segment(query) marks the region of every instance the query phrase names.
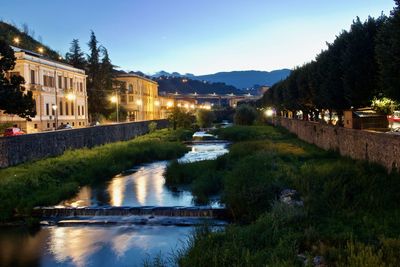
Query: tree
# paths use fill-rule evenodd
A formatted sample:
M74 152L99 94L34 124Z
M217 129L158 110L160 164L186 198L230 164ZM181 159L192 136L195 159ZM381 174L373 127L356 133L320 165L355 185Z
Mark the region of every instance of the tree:
M206 128L211 126L216 117L213 111L200 109L196 111L196 120L198 125L202 128Z
M397 101L400 101L400 0L395 0L396 6L378 34L376 50L377 61L379 65L379 73L380 87L385 96Z
M14 52L10 46L0 39L0 110L2 110L8 114L14 114L19 116L28 120L36 115L35 106L35 102L32 96L32 92L27 90L27 93L22 85L24 81L23 77L15 75L9 78L6 77L6 72L12 70L15 66L15 59Z
M75 68L84 69L85 69L86 65L86 61L84 57L84 53L82 52L80 47L79 44L79 40L77 39L73 39L71 43L71 46L68 53L66 53L66 59L67 63L75 67Z
M237 109L234 116L234 120L235 124L242 125L252 125L257 117L257 111L252 107L248 105L240 105Z
M109 105L107 98L107 93L104 91L102 73L101 75L100 53L100 49L95 35L93 31L91 33L90 40L88 43L90 53L87 58L87 73L88 77L87 79L88 101L88 106L90 115L92 118L92 120L96 120L100 114L104 115L108 114L110 110L108 109Z
M168 119L173 129L175 130L178 128L183 128L187 129L190 128L193 122L193 118L191 114L190 116L190 113L183 111L183 109L176 107L175 107L169 112L168 117Z

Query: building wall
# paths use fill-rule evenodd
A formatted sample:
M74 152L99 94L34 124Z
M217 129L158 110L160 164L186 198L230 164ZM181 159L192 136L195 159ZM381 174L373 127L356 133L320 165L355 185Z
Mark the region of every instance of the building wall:
M364 160L382 165L390 171L395 169L399 170L400 166L400 136L396 135L367 131L352 129L321 124L313 122L303 121L284 118L279 117L274 119L274 124L282 126L298 136L302 140L315 145L325 150L333 150L338 152L343 156L347 156L354 159Z
M115 79L119 81L125 82L127 91L124 93L120 94L120 105L127 110L128 114L128 121L140 121L147 120L160 119L160 102L158 98L158 86L157 82L151 80L137 75L131 74L124 75L120 75Z
M0 137L0 168L4 168L10 166L29 161L41 159L50 156L56 156L61 154L68 149L76 149L86 147L92 147L112 142L128 140L148 132L148 124L152 121L145 121L141 122L136 122L97 126L78 129L54 131L8 137ZM169 123L165 120L156 120L158 128L165 128Z
M38 56L21 51L16 51L15 55L17 59L15 68L7 75L19 74L25 79L25 88L33 93L36 104L36 109L37 115L29 122L24 119L14 115L10 115L0 112L0 123L10 123L15 124L27 133L31 133L52 130L57 126L68 123L75 128L85 127L88 123L87 108L86 76L84 71L62 63L42 58ZM57 110L53 110L53 106L56 106Z

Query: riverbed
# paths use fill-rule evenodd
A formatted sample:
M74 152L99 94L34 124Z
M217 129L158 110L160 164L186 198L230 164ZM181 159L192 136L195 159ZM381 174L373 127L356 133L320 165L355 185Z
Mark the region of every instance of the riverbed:
M99 225L91 226L79 225L42 227L35 231L30 231L20 228L6 228L0 230L0 266L38 266L42 267L63 266L142 266L145 261L161 255L167 258L171 256L172 252L183 248L194 227L139 225L128 225ZM78 207L121 206L194 206L193 197L191 193L185 189L171 190L166 186L163 174L168 162L164 161L159 161L138 166L134 166L129 170L113 177L107 182L90 186L83 187L75 197L62 202L57 206ZM213 159L228 152L227 143L208 143L206 144L192 144L188 146L192 149L182 157L179 161L191 162L200 160ZM211 205L218 206L217 200Z

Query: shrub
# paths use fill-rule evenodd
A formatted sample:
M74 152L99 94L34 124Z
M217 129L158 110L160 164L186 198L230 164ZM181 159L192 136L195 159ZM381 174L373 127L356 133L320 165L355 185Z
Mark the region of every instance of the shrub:
M149 130L149 133L154 133L157 129L157 123L153 121L154 122L150 122L148 126Z
M234 120L235 124L240 125L252 125L256 119L258 114L257 115L257 111L252 107L248 105L240 105L236 110L234 117Z
M206 128L211 126L215 119L216 118L214 112L209 110L198 109L196 113L196 120L198 125L202 128Z

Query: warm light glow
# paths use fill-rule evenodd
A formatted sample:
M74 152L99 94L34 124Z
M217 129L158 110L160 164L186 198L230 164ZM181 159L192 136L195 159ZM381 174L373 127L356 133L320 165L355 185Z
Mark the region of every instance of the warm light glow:
M43 53L44 52L44 48L43 47L39 47L38 50L39 53Z
M15 44L19 44L20 43L20 39L17 37L16 36L13 40L13 41Z
M62 56L58 56L60 57L57 59L62 60L63 59Z
M112 96L110 99L111 102L113 103L117 103L117 97L116 96Z
M52 107L53 110L57 110L57 105L53 104Z
M168 101L167 103L167 107L172 107L173 106L173 102L172 101Z
M138 99L137 101L136 99L136 104L139 106L143 105L142 104L142 100Z
M189 104L187 103L183 106L187 109L189 109Z
M266 109L265 114L267 117L272 117L274 113L272 109L271 108L267 108L269 109Z
M154 104L156 106L160 106L160 102L159 101L155 101Z
M177 106L180 107L182 106L181 103L178 103Z
M71 101L75 100L76 97L75 94L71 93L68 93L66 96L67 100Z
M189 107L192 109L196 108L195 107L195 105L193 104Z

